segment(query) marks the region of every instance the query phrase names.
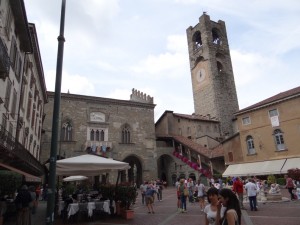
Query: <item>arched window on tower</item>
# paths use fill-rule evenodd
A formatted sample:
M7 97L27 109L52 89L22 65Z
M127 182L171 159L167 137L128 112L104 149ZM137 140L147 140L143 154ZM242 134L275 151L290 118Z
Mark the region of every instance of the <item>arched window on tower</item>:
M213 28L212 31L212 35L213 43L216 44L221 45L222 43L221 38L219 33L220 33L218 29L217 28Z
M122 143L126 144L131 143L131 136L130 129L128 125L125 125L122 130L121 139L121 143Z
M193 36L192 40L194 44L194 50L196 50L202 46L201 34L200 31L196 31L194 35Z
M61 135L61 141L72 141L72 126L70 121L65 122L62 126Z
M217 61L217 66L218 72L222 72L223 70L223 64L222 66L221 62Z
M283 135L282 131L280 129L276 129L273 134L275 139L276 146L278 151L285 150L285 147Z
M248 154L251 155L256 153L254 145L253 137L249 135L248 137L247 135L246 142L247 146Z

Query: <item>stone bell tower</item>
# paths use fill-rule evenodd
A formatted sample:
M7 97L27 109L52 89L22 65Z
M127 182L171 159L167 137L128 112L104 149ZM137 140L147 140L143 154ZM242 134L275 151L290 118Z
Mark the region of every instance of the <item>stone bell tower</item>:
M195 113L201 115L210 115L210 117L216 117L220 122L222 136L233 135L233 114L239 110L235 84L229 48L226 31L225 22L220 20L217 22L211 21L209 16L204 13L199 19L199 23L194 26L187 29L187 35L190 65L193 93Z

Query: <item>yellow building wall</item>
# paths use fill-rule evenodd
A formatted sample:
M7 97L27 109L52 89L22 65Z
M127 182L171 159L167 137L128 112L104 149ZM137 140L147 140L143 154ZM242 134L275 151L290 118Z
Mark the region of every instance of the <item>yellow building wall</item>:
M251 112L242 114L237 116L238 126L240 134L241 149L242 153L245 157L243 162L248 162L269 160L293 157L300 157L300 141L299 143L300 135L300 98L295 98L270 106L261 108ZM274 135L274 130L279 129L282 131L284 140L285 148L284 150L277 150ZM279 126L272 127L271 121L269 117L269 110L273 109L277 109L279 120ZM246 139L248 135L252 136L254 141L254 145L256 152L255 154L248 154ZM242 119L249 116L252 124L246 125L242 125Z

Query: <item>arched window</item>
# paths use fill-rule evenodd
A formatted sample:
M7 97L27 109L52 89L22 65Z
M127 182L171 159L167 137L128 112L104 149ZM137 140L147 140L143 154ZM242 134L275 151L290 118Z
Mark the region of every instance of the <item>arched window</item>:
M64 141L72 141L72 126L69 120L68 122L66 122L62 125L61 136L61 140Z
M194 50L195 50L201 47L202 45L201 35L200 31L197 31L193 36L192 40L194 44Z
M218 29L214 28L212 30L212 35L213 43L220 45L222 44L222 43L219 33Z
M221 62L217 61L217 66L218 72L222 72L223 70L223 64L222 66Z
M130 130L128 125L125 125L123 129L122 130L122 135L121 139L122 137L121 142L124 143L131 143L131 137Z
M95 131L92 129L90 132L90 140L93 141L94 141L95 136L94 138Z
M98 141L100 141L100 133L98 129L96 132L96 136L95 140Z
M101 130L100 135L100 141L104 141L104 132L105 131Z
M277 149L277 150L281 151L279 150L285 150L285 147L283 135L282 131L280 129L276 129L273 134L274 136Z
M254 143L252 136L247 136L246 140L247 146L248 154L255 154L255 150Z

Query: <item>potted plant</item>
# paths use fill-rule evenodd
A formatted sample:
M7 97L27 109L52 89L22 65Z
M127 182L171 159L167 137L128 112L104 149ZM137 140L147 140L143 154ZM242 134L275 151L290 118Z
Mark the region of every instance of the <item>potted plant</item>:
M137 195L138 193L136 187L132 186L128 184L123 183L116 187L116 201L120 202L121 211L123 211L121 213L124 218L129 219L133 218L133 210L132 208L136 201Z

